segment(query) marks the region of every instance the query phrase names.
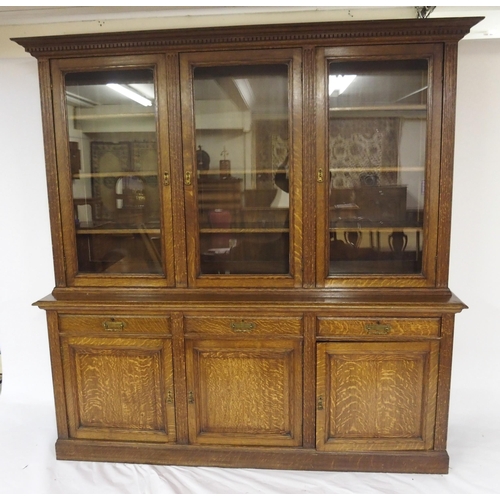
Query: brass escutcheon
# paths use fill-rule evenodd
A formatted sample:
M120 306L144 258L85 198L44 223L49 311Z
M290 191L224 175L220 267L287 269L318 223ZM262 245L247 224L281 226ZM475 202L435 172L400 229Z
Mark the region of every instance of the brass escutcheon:
M323 170L321 167L318 171L317 176L317 181L318 183L322 183L324 180Z
M172 391L169 390L167 393L166 403L169 404L173 404L173 396Z

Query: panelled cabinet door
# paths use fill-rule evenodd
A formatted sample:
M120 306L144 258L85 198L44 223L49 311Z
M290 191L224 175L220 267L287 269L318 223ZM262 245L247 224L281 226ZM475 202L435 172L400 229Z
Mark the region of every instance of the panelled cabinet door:
M435 287L439 202L438 192L441 167L442 46L425 44L418 46L380 46L321 49L318 53L318 87L323 103L317 121L318 193L317 282L319 286L408 287Z
M439 341L420 342L327 342L318 344L317 377L317 449L324 451L425 450L432 449L434 432Z
M302 154L301 67L300 51L287 49L193 53L181 55L181 95L183 118L184 173L189 262L188 260L189 286L261 286L286 287L301 286L301 252L301 190L302 174L300 168Z
M255 341L233 340L205 340L191 339L186 341L188 396L189 439L191 444L213 444L293 447L300 446L302 439L302 397L301 340L259 340Z
M64 335L62 339L62 351L64 363L64 373L70 437L87 439L108 440L165 442L175 441L175 419L171 340L162 338L130 338L78 336Z
M168 127L165 96L168 79L163 58L156 56L137 57L54 60L51 64L51 74L54 87L54 103L57 173L59 181L62 236L65 255L66 282L68 286L122 285L157 286L174 285L173 245L168 138Z

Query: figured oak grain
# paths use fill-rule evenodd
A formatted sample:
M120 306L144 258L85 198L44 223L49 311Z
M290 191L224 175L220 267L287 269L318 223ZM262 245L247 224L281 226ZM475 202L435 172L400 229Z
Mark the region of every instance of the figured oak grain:
M323 409L318 408L318 426L317 447L324 451L357 450L409 450L433 448L434 416L437 382L437 356L439 345L437 341L423 342L381 343L321 343L318 347L318 399L321 395Z
M411 318L389 318L385 317L359 318L347 318L343 319L319 317L318 320L318 337L366 337L371 336L379 339L382 338L396 336L429 337L439 337L440 333L440 318L427 319Z
M171 343L170 339L100 338L71 336L62 338L65 367L66 396L68 400L70 435L81 438L164 441L173 440L175 435L175 417L173 411L173 401L169 401L169 392L173 398Z
M263 340L258 342L222 340L193 340L186 340L188 390L191 402L188 406L190 435L190 442L194 444L240 444L266 446L297 446L301 443L302 399L301 340Z
M58 430L57 457L63 459L199 466L246 467L317 470L447 473L446 439L451 375L453 316L465 307L448 289L448 272L457 60L457 43L480 18L282 24L21 38L15 40L38 59L56 286L52 296L35 303L47 312ZM422 274L329 275L329 183L318 181L318 172L328 173L328 66L330 62L400 60L426 60L429 66L425 192L424 249ZM198 207L196 183L193 67L198 66L277 63L289 66L290 198L290 273L279 275L200 275ZM65 73L107 71L132 68L155 68L160 172L171 180L162 185L161 245L166 276L78 273L67 132L71 115L66 108ZM390 326L386 336L366 327L372 323ZM183 183L187 172L194 174L192 186ZM106 332L105 322L116 324Z

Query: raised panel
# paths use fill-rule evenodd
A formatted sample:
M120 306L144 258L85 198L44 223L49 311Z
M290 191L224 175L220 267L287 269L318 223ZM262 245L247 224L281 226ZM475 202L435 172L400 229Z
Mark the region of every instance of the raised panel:
M317 447L325 451L358 450L404 450L431 449L433 445L437 372L438 342L385 343L326 343L318 345L318 410Z
M301 371L301 340L233 341L203 340L188 340L186 344L187 350L188 406L190 442L198 444L217 444L275 446L297 446L301 444L302 398Z
M68 412L70 432L71 437L95 439L112 439L142 441L159 441L163 442L175 440L175 420L173 400L171 341L160 339L128 339L77 337L65 337L62 341L66 395L68 402Z

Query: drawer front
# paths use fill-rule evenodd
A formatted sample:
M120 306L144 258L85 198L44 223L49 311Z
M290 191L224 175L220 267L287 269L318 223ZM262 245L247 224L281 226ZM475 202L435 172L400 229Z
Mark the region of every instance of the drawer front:
M302 334L302 317L260 317L254 318L250 316L231 316L195 317L187 316L185 319L185 330L186 334L212 334L235 335L244 335L255 336L272 334L273 335L298 336Z
M59 316L59 332L64 333L86 334L97 333L107 334L112 333L120 333L125 334L129 333L140 334L169 334L171 331L170 322L170 318L162 316L145 316L111 315L107 316L103 315L67 315L63 314Z
M436 338L440 337L440 318L429 319L413 318L379 318L347 318L343 319L335 318L318 318L318 337L364 337L381 338L405 336L417 337Z

